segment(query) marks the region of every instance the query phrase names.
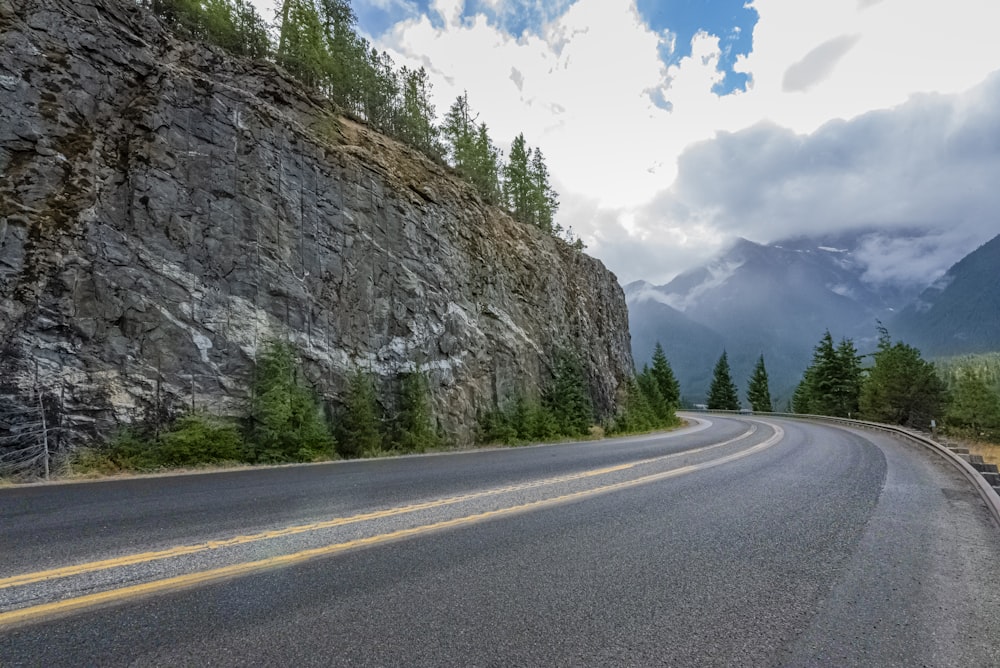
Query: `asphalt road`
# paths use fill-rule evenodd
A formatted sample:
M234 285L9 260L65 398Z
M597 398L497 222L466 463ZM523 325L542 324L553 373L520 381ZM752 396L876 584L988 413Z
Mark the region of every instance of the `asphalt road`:
M511 450L206 475L0 490L0 666L160 665L541 666L715 666L746 665L841 666L1000 666L1000 532L965 478L937 456L883 435L788 420L707 416L713 425L662 436ZM50 575L29 584L11 584L11 577L86 563L83 573ZM176 583L153 590L140 589L147 582ZM41 611L34 617L11 618L18 610ZM130 560L132 554L158 550L164 554Z

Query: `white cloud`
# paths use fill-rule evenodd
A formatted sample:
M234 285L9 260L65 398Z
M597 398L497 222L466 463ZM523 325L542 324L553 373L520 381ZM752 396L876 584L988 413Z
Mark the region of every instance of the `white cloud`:
M652 32L641 20L632 0L579 0L539 31L512 37L480 17L461 21L462 0L434 0L433 7L446 23L435 27L425 16L398 24L378 42L401 64L426 65L430 71L440 115L463 90L501 145L523 131L530 144L541 146L561 196L560 223L573 226L601 259L625 281L640 278L661 280L705 259L735 235L766 242L805 225L818 230L854 225L940 222L945 211L961 210L970 222L997 204L971 167L949 172L942 165L966 164L955 155L978 150L976 137L962 134L983 117L974 94L961 98L941 120L946 128L921 123L909 100L916 92L960 93L1000 68L1000 43L993 35L1000 13L996 0L949 0L948 4L907 0L751 0L761 19L753 30L753 52L737 61L736 69L752 77L747 92L720 97L711 91L718 80L719 36L700 33L693 40L691 56L666 69L658 54L671 46L672 34ZM880 120L851 125L843 123L876 109L890 110ZM920 148L929 140L949 144L941 151ZM652 103L657 94L672 105L669 112ZM902 124L894 121L896 113L910 114Z

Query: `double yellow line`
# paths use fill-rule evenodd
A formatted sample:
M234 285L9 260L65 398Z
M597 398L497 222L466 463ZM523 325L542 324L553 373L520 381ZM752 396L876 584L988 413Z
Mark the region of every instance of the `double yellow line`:
M588 489L521 504L278 556L216 568L0 613L0 628L6 627L153 594L183 589L330 556L357 549L553 506L666 479L709 468L745 457L772 446L783 438L784 432L778 425L769 424L776 431L769 439L750 448L713 460ZM133 555L0 579L0 589L85 573L141 563L295 534L455 504L463 501L627 470L648 463L728 445L749 435L752 430L728 441L683 452L595 470L475 493L272 531Z

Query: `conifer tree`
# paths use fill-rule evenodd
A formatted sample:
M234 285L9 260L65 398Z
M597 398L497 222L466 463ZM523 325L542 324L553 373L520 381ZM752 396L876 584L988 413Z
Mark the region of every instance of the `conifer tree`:
M391 59L387 53L380 53L373 48L368 52L362 76L361 112L369 123L381 131L392 134L396 132L395 121L398 116L397 101L400 96L400 84Z
M993 431L1000 430L1000 395L984 378L982 372L972 367L959 370L952 389L952 396L947 411L947 419L949 426L972 429L978 435L985 430Z
M773 407L769 389L769 382L763 356L762 354L759 358L749 382L747 393L747 400L751 405L751 409L756 412L771 412Z
M394 445L405 452L423 452L437 447L442 443L433 423L433 416L430 405L428 384L426 376L418 370L401 375L401 391L399 411L395 421Z
M529 175L532 185L532 194L534 203L531 208L534 218L532 222L541 229L557 236L562 231L554 223L554 216L558 208L559 204L557 195L550 185L548 170L541 151L537 146L532 152Z
M574 354L564 351L556 355L553 381L543 399L543 405L551 413L557 432L569 436L586 435L593 422L593 409L586 378L579 360Z
M945 387L935 371L934 365L922 359L919 350L902 342L893 344L887 330L880 325L878 350L873 354L874 362L861 388L860 407L865 417L874 421L896 424L925 429L935 416L939 416L945 400Z
M535 203L534 192L534 187L529 175L529 150L526 145L523 132L512 141L507 163L503 168L504 182L503 186L505 204L516 220L526 223L532 223L533 209Z
M402 97L396 131L401 140L433 157L442 157L444 150L439 141L439 131L435 124L435 109L430 100L430 84L426 70L422 67L416 70L403 67L400 73L400 80L402 88Z
M637 380L633 378L626 381L620 390L621 396L617 413L609 423L606 429L607 433L630 433L650 431L658 427L656 416Z
M724 350L714 368L712 381L707 399L707 407L711 410L739 410L738 390L732 380L727 354Z
M492 204L498 204L501 200L500 169L500 151L492 141L485 123L480 123L475 133L472 169L469 178L485 200Z
M363 113L360 102L363 96L361 92L366 84L364 80L367 67L368 44L356 34L357 18L349 0L318 0L320 19L325 39L328 61L323 82L323 89L332 100L340 105L357 113Z
M255 371L249 417L249 434L251 457L258 461L310 460L318 456L331 454L334 441L313 392L304 386L293 347L287 342L273 341L267 343L259 354Z
M357 369L350 377L342 415L340 421L340 437L338 441L338 452L346 458L378 454L382 448L381 420L373 378Z
M655 345L650 372L658 385L660 392L666 402L675 409L680 406L680 387L662 347L659 341Z
M664 397L657 381L648 366L644 366L642 371L636 378L639 388L642 392L651 411L656 419L657 426L669 426L674 420L674 408Z
M814 350L812 363L806 372L793 400L793 409L797 412L843 417L849 417L857 412L862 373L859 357L851 340L845 338L835 348L831 333L827 330Z
M810 370L807 369L802 379L795 389L791 402L791 411L798 414L810 414L811 410L811 377Z
M470 109L467 92L463 92L453 103L445 116L441 131L446 144L448 158L451 164L459 173L468 178L474 165L475 137L476 132L475 117Z
M301 82L308 87L321 89L326 81L332 66L322 19L318 10L311 0L284 0L282 7L282 19L279 36L279 44L276 56L279 63Z

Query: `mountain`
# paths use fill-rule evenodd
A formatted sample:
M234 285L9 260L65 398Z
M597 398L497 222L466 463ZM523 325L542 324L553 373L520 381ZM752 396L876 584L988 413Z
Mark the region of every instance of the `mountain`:
M736 384L743 390L759 355L764 354L773 393L780 402L789 398L824 331L828 328L836 339L851 337L860 348L875 342L876 320L887 321L897 309L916 294L916 289L907 290L896 286L875 286L863 280L865 266L855 257L861 234L816 239L798 238L766 246L742 239L710 263L677 276L666 285L632 284L626 287L634 358L639 365L649 360L656 341L660 341L680 381L684 397L692 403L701 402L707 392L713 363L726 348Z
M921 293L918 298L899 313L891 322L890 332L920 349L925 355L939 356L1000 351L1000 236L997 236L952 266L943 277Z
M641 368L642 364L650 361L655 344L659 340L668 353L672 368L677 378L687 380L682 385L682 390L691 385L709 387L713 366L725 344L722 335L712 329L689 318L682 312L661 301L663 297L652 284L640 281L625 286L625 294L629 309L629 327L632 338L632 352L644 351L642 358L636 357L636 364ZM670 332L669 338L664 339L664 332Z
M0 398L11 413L35 411L43 401L48 418L66 438L102 438L122 426L190 408L237 414L246 401L258 351L271 338L293 343L302 362L303 374L331 415L341 408L349 379L357 370L374 375L383 403L398 395L400 375L418 368L427 373L437 425L457 443L470 441L478 415L524 392L535 394L551 380L557 353L571 349L581 356L595 410L604 415L614 410L619 387L632 372L625 299L616 278L599 261L487 204L452 170L350 118L267 62L235 59L215 48L177 39L140 3L111 0L5 0L0 3L0 71L17 75L0 77Z

